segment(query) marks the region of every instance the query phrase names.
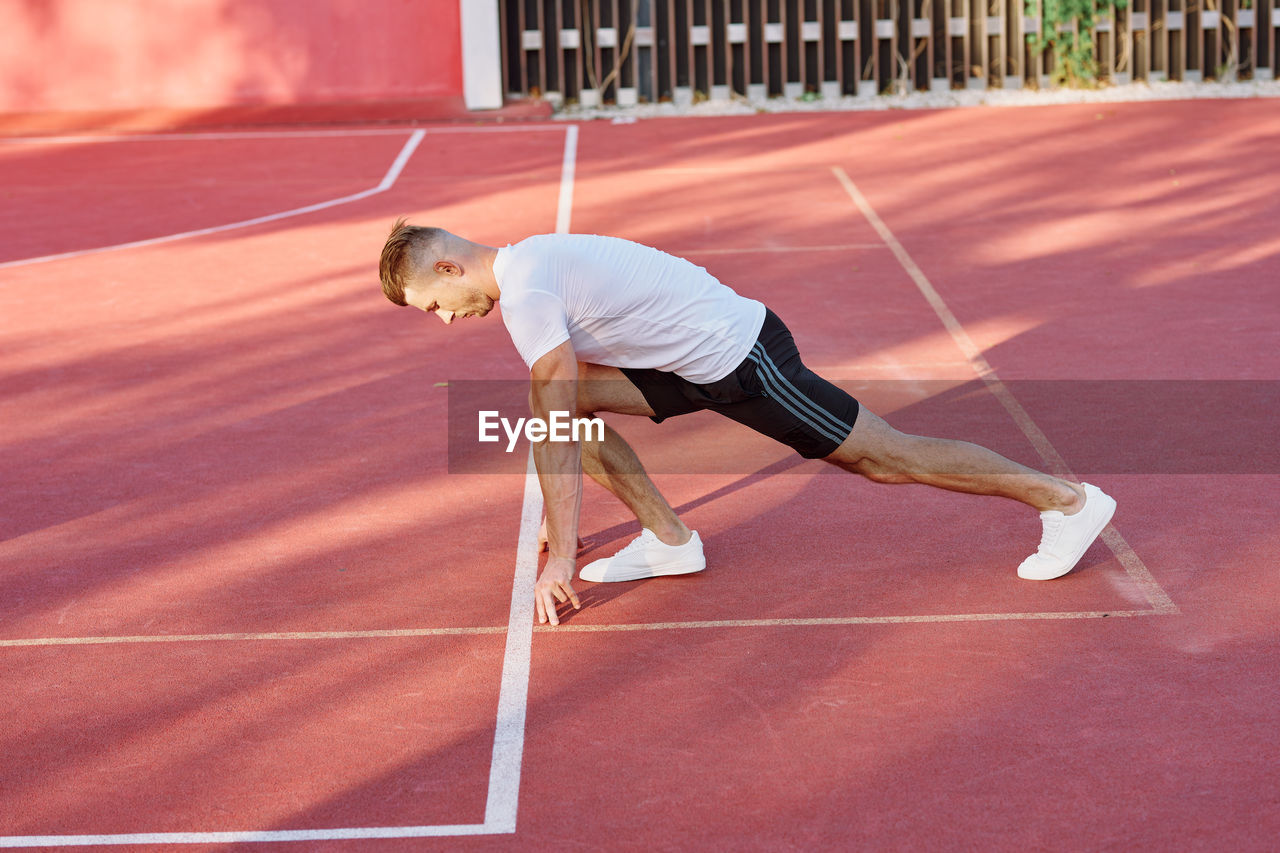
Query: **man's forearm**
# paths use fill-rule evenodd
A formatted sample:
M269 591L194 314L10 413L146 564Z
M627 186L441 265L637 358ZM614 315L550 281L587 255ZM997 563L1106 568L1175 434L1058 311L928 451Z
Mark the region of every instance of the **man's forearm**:
M577 534L582 488L582 470L581 447L577 440L552 440L549 436L533 443L533 453L546 508L547 518L548 551L551 556L576 560L578 538ZM552 413L572 413L576 392L576 362L568 361L553 372L550 380L533 380L530 398L531 414L545 423L552 422Z
M533 444L534 459L546 507L547 517L548 550L551 556L576 559L582 486L580 445L576 442L555 442L544 440Z

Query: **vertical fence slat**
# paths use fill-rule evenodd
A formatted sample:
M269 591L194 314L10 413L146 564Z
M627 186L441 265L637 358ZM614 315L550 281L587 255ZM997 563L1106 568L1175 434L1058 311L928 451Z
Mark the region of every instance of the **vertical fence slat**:
M840 40L841 58L841 85L843 93L856 96L862 93L861 76L863 40L860 31L862 17L857 0L840 0L840 18L837 28L837 35Z
M1006 0L1005 9L1009 19L1007 26L1006 71L1005 88L1022 88L1026 84L1025 51L1023 47L1025 41L1023 20L1024 16L1023 4L1014 0Z
M708 82L710 86L710 96L712 100L728 100L732 91L730 48L728 41L728 28L727 3L723 0L706 0L706 20L710 30L711 50L710 71Z
M1276 0L1267 10L1266 26L1268 42L1268 64L1269 73L1266 79L1274 79L1280 76L1280 60L1277 56L1277 50L1280 45L1280 8L1280 0Z
M1204 37L1201 27L1200 0L1183 0L1183 37L1185 61L1183 79L1197 82L1205 78L1204 59Z
M1036 0L1035 15L1029 18L1023 29L1023 50L1028 62L1027 75L1038 89L1044 86L1045 72L1045 63L1043 51L1033 51L1028 41L1028 36L1035 35L1038 39L1043 19L1043 0Z
M700 0L684 0L684 23L682 36L685 41L685 87L687 91L678 102L692 102L701 82L701 76L704 70L699 62L699 53L698 48L705 33L695 26L695 19L697 8L700 4Z
M931 0L929 5L931 33L931 40L928 83L930 91L943 92L950 90L950 80L948 76L949 60L949 37L947 33L947 9L945 0Z
M747 39L744 49L748 64L746 76L746 94L749 99L757 100L764 97L767 91L763 81L765 60L763 45L761 7L753 0L743 0L743 15Z
M1116 83L1125 84L1142 75L1138 69L1138 60L1136 19L1139 14L1137 0L1133 0L1128 8L1124 11L1122 28L1117 33L1118 42L1117 49L1119 53L1116 70Z
M1124 20L1124 40L1119 44L1122 52L1121 74L1116 81L1120 83L1129 83L1139 79L1146 79L1149 65L1144 56L1146 31L1142 22L1143 16L1147 14L1147 6L1150 0L1131 0Z
M1267 17L1266 21L1267 31L1267 59L1268 63L1267 67L1268 73L1265 79L1274 79L1280 76L1280 61L1276 59L1276 53L1277 41L1280 41L1280 26L1276 26L1277 20L1280 16L1280 0L1276 0L1267 9Z
M1256 19L1257 11L1251 7L1247 10L1240 7L1237 2L1236 20L1237 24L1237 37L1243 46L1244 40L1244 30L1248 29L1248 46L1247 65L1242 61L1241 66L1242 70L1252 71L1258 67L1258 45ZM1247 59L1242 55L1241 60Z
M1188 51L1187 34L1187 19L1186 0L1171 0L1169 12L1169 25L1172 29L1171 60L1168 71L1171 78L1176 79L1188 79L1188 70L1195 70L1190 67L1191 58Z
M563 7L563 0L550 0L553 14L553 31L546 34L552 36L549 49L554 56L555 66L554 78L548 81L566 101L572 96L572 88L567 81L565 57L566 48L563 43L564 32Z
M547 90L545 69L546 55L545 37L543 31L543 0L532 0L532 5L526 3L523 8L524 16L522 20L522 48L526 43L526 37L537 35L530 49L521 53L525 61L524 75L528 85L542 91Z
M995 88L1014 88L1015 84L1012 81L1011 65L1009 54L1010 29L1012 22L1005 0L992 0L987 10L989 23L993 18L998 27L997 45L993 49L994 54L991 70L991 82ZM998 12L995 16L990 15L992 11Z
M1172 36L1168 28L1169 16L1169 0L1153 0L1151 38L1154 53L1153 60L1154 68L1151 74L1151 80L1167 80L1171 72L1173 57L1171 40Z
M638 87L642 87L644 91L637 93L650 102L656 102L660 99L659 78L658 74L660 65L657 53L657 17L650 3L642 0L643 4L637 11L637 75Z

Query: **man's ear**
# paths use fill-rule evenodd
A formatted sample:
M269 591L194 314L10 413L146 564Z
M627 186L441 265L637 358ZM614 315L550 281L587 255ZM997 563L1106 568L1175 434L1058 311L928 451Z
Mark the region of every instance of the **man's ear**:
M463 274L462 268L455 261L444 259L435 261L433 269L437 274L457 277Z

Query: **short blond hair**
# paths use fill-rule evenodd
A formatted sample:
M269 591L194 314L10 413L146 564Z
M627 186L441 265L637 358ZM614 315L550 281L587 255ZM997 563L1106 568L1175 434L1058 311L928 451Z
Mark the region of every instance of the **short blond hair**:
M379 275L384 295L392 302L400 306L407 305L404 292L406 281L424 266L429 266L448 232L441 228L409 225L406 218L400 217L394 224L382 250L379 269Z

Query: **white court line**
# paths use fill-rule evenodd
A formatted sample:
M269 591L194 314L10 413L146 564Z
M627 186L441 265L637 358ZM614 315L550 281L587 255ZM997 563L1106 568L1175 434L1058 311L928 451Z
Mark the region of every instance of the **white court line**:
M156 245L199 236L204 236L266 223L327 209L367 198L386 191L393 186L410 158L423 139L424 131L416 130L411 134L378 186L353 194L289 210L237 222L132 242L0 263L0 269L36 264L97 254L107 252Z
M562 168L562 174L557 208L556 233L570 234L570 226L575 179L578 130L577 125L571 125L567 128Z
M629 175L726 175L759 176L763 173L759 165L740 166L730 164L725 165L691 166L637 166L627 170ZM767 171L770 175L811 173L822 167L811 165L798 165L769 167Z
M227 843L316 841L459 836L515 833L531 659L533 624L533 595L538 561L537 536L543 502L531 451L527 466L508 626L506 639L484 822L479 824L251 831L247 832L192 832L90 835L0 836L0 847L44 847L158 844L218 844ZM556 226L568 229L578 133L576 124L567 126ZM490 629L462 629L479 632Z
M790 617L726 620L677 621L652 623L609 623L582 625L564 623L560 626L534 626L536 632L595 632L713 628L946 623L980 621L1023 621L1102 618L1156 615L1156 610L1125 611L1106 610L1102 611L1058 611L1007 613L917 614L877 616L827 617ZM257 642L436 637L441 636L476 636L508 633L509 626L477 626L472 627L343 631L237 633L191 635L151 635L27 638L0 640L0 647L83 646L94 645L204 642ZM518 548L517 567L530 573L537 557L528 565ZM532 589L530 579L518 580L520 599ZM520 667L514 664L509 673L519 673ZM513 587L513 606L516 602L517 589ZM539 517L541 513L531 512L528 517Z
M823 365L819 364L810 366L813 371L824 377L830 374L838 381L859 381L867 378L867 374L877 372L891 372L899 375L891 377L894 381L947 382L967 383L972 380L970 363L962 360L911 361L895 361L888 363L851 364ZM949 376L929 376L925 377L913 376L905 378L901 375L906 371L933 371L961 368L966 375L958 377ZM852 374L844 377L845 372Z
M533 601L538 559L537 534L541 520L543 500L531 450L527 466L503 666L493 753L486 804L484 824L493 833L515 833L530 674L533 625Z
M754 253L832 252L855 250L867 250L871 249L880 250L889 248L882 243L867 244L863 243L849 244L802 246L765 246L734 248L697 248L672 251L675 255L701 254L722 255Z
M1108 610L1104 611L1060 611L1004 613L925 614L837 617L790 617L728 620L677 621L652 623L611 623L580 625L564 623L560 626L534 626L534 632L597 632L713 628L946 623L980 621L1019 621L1081 619L1157 615L1155 610L1126 611ZM0 640L0 648L214 642L261 642L434 637L443 636L477 636L509 633L509 626L477 626L472 627L343 631L239 633L191 635L150 635L28 638ZM524 578L517 581L513 588L513 605L532 589L530 579ZM537 559L523 554L517 549L517 570L532 572ZM504 668L504 674L518 674L522 667L514 664L509 670ZM532 512L523 517L538 517L540 513Z
M1004 384L929 280L841 167L832 166L831 170L859 210L890 248L978 375L1011 416L1055 476L1076 480L1065 461L1043 432ZM1181 611L1156 581L1142 561L1113 525L1109 524L1100 536L1151 604L1155 612L1161 614L1176 614Z
M123 134L117 135L81 135L22 137L0 137L0 145L71 145L81 143L162 142L213 140L294 139L399 135L415 130L411 127L392 128L362 128L323 130L269 131L227 131ZM565 127L558 125L522 125L516 126L431 127L416 129L427 135L470 133L515 133L533 131L562 131Z
M1156 610L1113 610L1109 611L1063 611L1007 613L941 614L850 617L815 617L693 621L649 623L586 624L582 625L562 624L558 627L538 626L536 632L597 632L771 627L799 627L976 622L1096 619L1115 617L1136 617L1158 615Z
M538 560L537 535L542 515L543 501L531 446L528 456L504 660L484 825L493 833L515 833L530 673L534 607L533 602ZM566 135L556 221L557 233L568 233L570 226L578 135L578 125L568 125Z
M89 846L163 844L220 844L378 839L475 835L490 834L485 824L463 825L428 825L412 827L383 827L293 830L137 833L127 834L38 836L0 836L0 848Z
M339 631L236 633L182 635L141 635L0 639L0 647L70 646L91 645L195 642L278 641L432 637L439 636L467 636L502 633L508 629L500 626L487 627L426 628L418 629L382 629Z

